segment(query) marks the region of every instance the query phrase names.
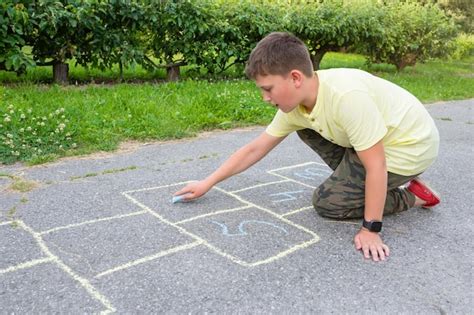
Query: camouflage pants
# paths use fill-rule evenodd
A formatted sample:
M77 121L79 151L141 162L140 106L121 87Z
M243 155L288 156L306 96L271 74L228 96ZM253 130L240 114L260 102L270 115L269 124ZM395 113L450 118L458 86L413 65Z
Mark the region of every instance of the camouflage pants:
M360 218L364 216L365 192L365 169L357 155L354 149L341 147L325 139L312 129L305 129L297 132L302 141L317 153L334 172L314 191L313 200L313 204L317 212L322 216L337 219ZM404 176L388 172L388 182L387 195L384 210L384 215L404 211L413 206L415 202L415 196L405 189L399 187L418 175L408 176Z

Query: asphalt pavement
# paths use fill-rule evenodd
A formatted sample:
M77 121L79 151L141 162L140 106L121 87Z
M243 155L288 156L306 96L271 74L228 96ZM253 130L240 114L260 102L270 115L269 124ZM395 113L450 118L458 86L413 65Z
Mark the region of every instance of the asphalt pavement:
M360 226L359 220L335 221L319 217L311 206L312 191L330 174L328 167L293 134L264 159L247 171L219 184L204 197L194 202L172 204L172 193L190 181L203 179L233 152L263 131L263 127L209 133L196 138L177 141L131 145L119 152L64 159L57 162L33 167L18 165L0 167L0 314L82 313L360 313L473 314L473 179L474 99L432 104L427 106L440 131L441 147L438 161L422 176L442 195L442 204L430 210L414 209L384 218L383 238L392 251L387 261L378 263L365 259L353 246L353 237ZM12 185L20 180L35 184L31 190L19 193Z

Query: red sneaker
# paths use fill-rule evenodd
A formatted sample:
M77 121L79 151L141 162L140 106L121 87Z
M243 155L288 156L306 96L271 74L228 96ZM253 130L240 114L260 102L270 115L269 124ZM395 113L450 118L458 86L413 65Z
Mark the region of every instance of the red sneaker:
M423 181L418 178L414 178L408 183L407 189L417 197L427 202L421 208L430 208L440 203L440 199L439 195L426 185Z

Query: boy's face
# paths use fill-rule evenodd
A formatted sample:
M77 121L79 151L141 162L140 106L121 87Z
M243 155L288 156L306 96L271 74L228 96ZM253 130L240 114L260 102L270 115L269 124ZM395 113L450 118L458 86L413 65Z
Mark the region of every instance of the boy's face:
M285 77L281 75L275 75L257 76L255 80L257 86L260 88L262 95L264 101L269 103L278 108L282 111L286 113L290 112L299 104L297 89L298 85L295 82L294 77L290 74Z

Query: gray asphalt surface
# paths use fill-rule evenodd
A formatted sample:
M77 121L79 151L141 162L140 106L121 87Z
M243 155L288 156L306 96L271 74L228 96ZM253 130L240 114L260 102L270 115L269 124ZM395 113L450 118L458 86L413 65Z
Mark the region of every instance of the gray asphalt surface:
M329 174L328 169L316 155L293 135L251 169L220 184L201 200L185 204L171 204L171 194L189 181L203 178L239 147L255 137L264 128L257 128L213 133L190 140L142 145L128 151L64 160L51 164L33 167L17 165L0 168L0 277L0 314L75 313L361 313L473 314L472 272L473 268L473 173L474 99L463 101L433 104L427 107L439 128L442 140L440 155L435 165L423 175L442 196L442 204L432 210L412 209L404 213L384 218L383 238L391 249L391 256L383 264L366 260L353 248L352 239L360 225L359 221L336 222L319 217L311 207L312 190ZM37 183L37 188L21 194L9 188L14 180L5 174Z

